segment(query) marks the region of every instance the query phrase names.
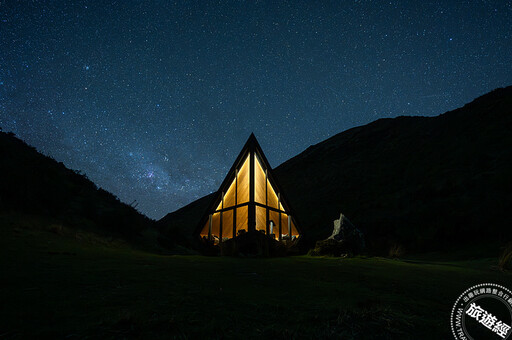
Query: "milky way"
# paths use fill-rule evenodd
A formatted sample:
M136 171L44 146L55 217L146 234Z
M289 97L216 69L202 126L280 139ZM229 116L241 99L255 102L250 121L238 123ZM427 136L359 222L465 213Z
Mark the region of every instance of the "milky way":
M157 218L217 189L249 134L254 132L274 167L308 147L346 129L381 118L402 115L436 115L459 106L495 88L512 84L512 6L510 1L409 1L401 3L394 1L238 1L45 1L35 2L6 0L0 3L0 126L71 168L80 170L98 185L114 193L124 202L139 201L138 209L152 218Z

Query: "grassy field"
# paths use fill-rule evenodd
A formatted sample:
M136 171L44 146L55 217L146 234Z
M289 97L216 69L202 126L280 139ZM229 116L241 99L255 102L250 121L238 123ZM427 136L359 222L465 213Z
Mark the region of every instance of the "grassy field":
M123 243L97 239L90 235L68 231L57 226L45 228L14 226L0 222L0 307L0 338L141 338L145 339L228 338L265 338L280 339L299 338L373 339L450 339L449 316L452 305L459 294L471 285L484 282L494 282L512 288L512 275L494 269L496 258L467 261L430 261L426 258L414 261L359 257L350 259L318 258L305 256L267 259L218 258L197 256L161 256L136 250Z

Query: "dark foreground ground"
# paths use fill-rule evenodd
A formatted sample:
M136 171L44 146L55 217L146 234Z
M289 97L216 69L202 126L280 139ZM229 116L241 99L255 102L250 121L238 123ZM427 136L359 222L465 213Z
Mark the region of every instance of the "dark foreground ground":
M284 339L294 338L373 339L450 339L449 318L452 305L460 293L475 283L494 282L512 288L512 274L495 269L496 259L448 260L441 255L405 260L359 257L350 259L316 258L306 256L266 259L217 258L197 256L160 256L132 249L126 244L98 238L90 234L71 231L57 225L42 228L28 220L14 227L4 218L0 223L0 307L0 338L65 338L69 339L122 338L162 339L211 338L261 338Z

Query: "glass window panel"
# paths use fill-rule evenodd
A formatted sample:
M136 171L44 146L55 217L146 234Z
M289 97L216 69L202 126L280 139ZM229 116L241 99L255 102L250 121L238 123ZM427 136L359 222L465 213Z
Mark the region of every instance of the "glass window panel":
M223 225L222 232L223 240L225 240L229 239L233 237L233 214L234 214L233 210L227 210L222 213L222 227Z
M267 179L268 197L268 206L278 209L278 197L276 193L272 187L269 181Z
M240 234L240 230L245 230L247 233L248 217L248 206L244 206L236 209L236 228L237 236Z
M270 235L274 234L275 239L278 239L279 225L279 213L271 210L269 212L269 225L270 227L270 223L273 222L273 228L269 228Z
M219 240L220 226L220 213L214 213L212 219L212 237L216 244Z
M281 213L281 229L282 239L284 239L289 238L288 225L288 215L284 213Z
M250 158L248 155L239 171L238 176L238 181L237 200L238 200L237 204L239 204L244 203L249 201L249 168Z
M256 206L256 229L257 231L262 230L266 233L266 209L262 207L258 206Z
M224 208L228 208L235 205L235 191L236 185L235 180L233 180L230 186L225 194L224 199Z
M259 203L266 204L265 199L266 201L265 192L266 188L265 177L266 179L265 173L256 155L254 155L255 163L255 201Z

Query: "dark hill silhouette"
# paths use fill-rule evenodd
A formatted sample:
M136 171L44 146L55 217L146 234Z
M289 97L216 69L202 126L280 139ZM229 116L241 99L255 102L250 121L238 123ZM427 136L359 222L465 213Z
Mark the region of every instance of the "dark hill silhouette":
M495 90L460 108L435 117L402 117L378 120L367 125L347 130L311 147L277 167L274 171L296 213L303 230L302 250L313 247L315 241L328 237L332 231L332 222L341 212L366 234L368 248L375 253L387 253L390 247L402 246L407 252L420 252L489 243L496 246L512 239L512 229L508 220L512 201L512 86ZM181 233L191 243L191 233L213 196L209 195L165 216L157 223L163 232L175 235Z
M68 227L74 227L113 237L120 237L130 241L140 241L140 233L154 226L154 222L130 206L121 202L112 194L98 187L85 176L78 171L69 170L62 164L49 157L43 155L10 133L0 132L0 176L2 180L0 188L0 213L36 216L45 221L64 224Z

